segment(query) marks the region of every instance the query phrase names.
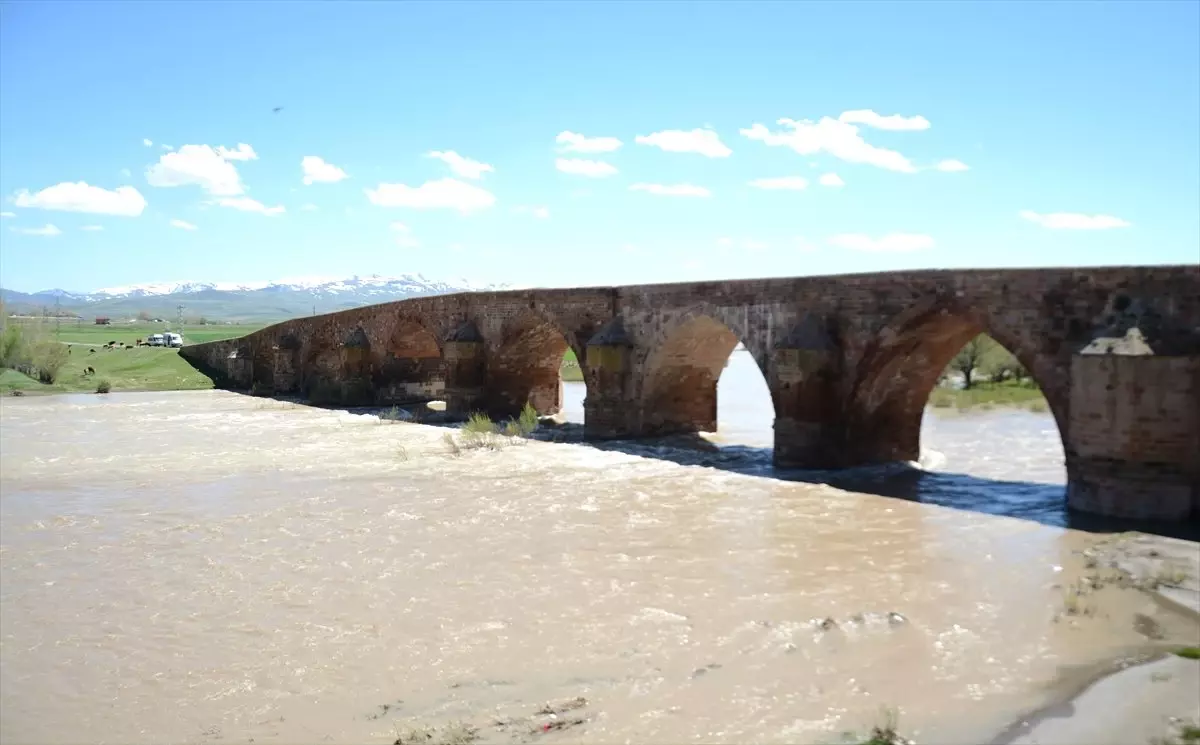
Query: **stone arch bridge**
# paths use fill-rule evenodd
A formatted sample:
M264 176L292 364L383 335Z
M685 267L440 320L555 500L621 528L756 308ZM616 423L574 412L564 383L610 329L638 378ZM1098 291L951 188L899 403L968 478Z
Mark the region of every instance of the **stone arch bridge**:
M1071 507L1101 514L1179 520L1200 517L1200 265L1142 267L929 271L609 287L469 293L417 298L283 322L237 339L186 346L180 353L226 388L304 397L316 404L389 404L444 399L450 413L486 412L496 418L515 414L527 401L546 414L561 406L560 362L567 349L574 350L586 380L585 438L628 438L716 429L716 380L739 339L756 360L770 388L775 411L775 461L780 467L834 468L918 458L921 417L940 372L968 340L985 331L1015 355L1041 387L1063 438Z

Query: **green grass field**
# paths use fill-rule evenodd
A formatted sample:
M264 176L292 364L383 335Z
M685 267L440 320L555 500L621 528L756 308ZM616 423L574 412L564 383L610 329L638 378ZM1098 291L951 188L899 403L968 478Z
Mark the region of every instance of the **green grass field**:
M953 408L958 410L983 409L998 407L1017 407L1039 412L1048 411L1048 406L1040 389L1028 381L1022 382L1007 381L1002 383L977 382L969 391L940 386L934 389L929 398L929 405L939 409Z
M185 344L194 344L243 336L264 327L260 324L228 324L184 325L182 332L173 324L135 323L115 323L111 325L96 325L92 322L80 323L73 319L65 319L58 325L51 319L31 319L15 317L7 321L38 327L41 332L64 343L101 346L110 341L132 344L139 338L144 339L155 333L161 333L168 329L183 334Z

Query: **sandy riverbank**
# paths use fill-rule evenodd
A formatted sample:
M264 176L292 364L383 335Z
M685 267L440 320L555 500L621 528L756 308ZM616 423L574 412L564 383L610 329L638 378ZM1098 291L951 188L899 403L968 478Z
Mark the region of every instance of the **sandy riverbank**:
M1145 661L1129 661L1095 679L1084 681L1084 689L1017 722L996 740L996 745L1107 745L1199 743L1195 728L1200 726L1200 661L1168 653ZM1124 576L1125 580L1145 589L1158 602L1197 617L1195 645L1200 648L1200 546L1193 542L1131 532L1107 538L1085 553L1091 582L1098 586ZM1152 640L1156 635L1152 623L1138 629Z

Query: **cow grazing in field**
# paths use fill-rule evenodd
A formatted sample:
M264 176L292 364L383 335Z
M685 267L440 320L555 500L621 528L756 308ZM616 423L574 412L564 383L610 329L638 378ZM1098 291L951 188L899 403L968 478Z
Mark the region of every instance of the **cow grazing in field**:
M95 375L95 371L92 366L88 366L85 368L84 375L85 376Z
M96 348L90 348L89 350L89 354L94 354L96 350L94 349Z

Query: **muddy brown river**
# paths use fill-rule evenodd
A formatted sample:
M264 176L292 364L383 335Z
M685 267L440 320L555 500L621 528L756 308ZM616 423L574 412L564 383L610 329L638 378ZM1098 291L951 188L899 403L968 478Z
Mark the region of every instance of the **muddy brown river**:
M1135 590L1108 588L1092 597L1088 613L1064 617L1064 588L1078 572L1090 535L1019 517L866 494L756 472L760 431L732 415L727 438L746 440L735 467L683 464L654 448L613 450L537 441L453 457L442 440L446 430L217 392L5 398L0 406L0 735L5 743L195 742L390 743L408 726L471 721L485 741L544 738L562 742L828 742L844 731L868 729L886 706L898 709L903 730L923 743L984 742L1100 665L1151 648L1144 618L1152 618L1162 642L1194 636L1194 626ZM925 441L941 447L931 467L1009 478L1045 512L1045 493L1061 495L1061 450L1048 415L996 413L931 419ZM531 715L544 702L584 696L578 724L537 735L496 729L494 718ZM973 499L1022 502L1009 486ZM965 485L955 481L942 502L962 502Z

